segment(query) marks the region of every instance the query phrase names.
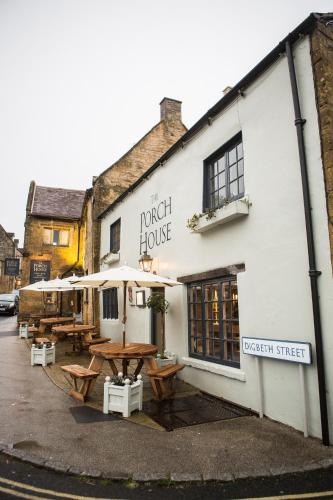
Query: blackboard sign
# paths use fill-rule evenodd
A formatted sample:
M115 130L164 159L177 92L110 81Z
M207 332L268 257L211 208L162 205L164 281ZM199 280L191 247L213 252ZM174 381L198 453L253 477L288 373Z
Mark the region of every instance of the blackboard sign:
M31 260L30 265L30 284L35 283L44 279L45 280L49 280L50 278L50 261L40 260Z
M6 258L5 261L5 266L4 273L5 275L14 276L18 276L20 272L20 260L17 258Z

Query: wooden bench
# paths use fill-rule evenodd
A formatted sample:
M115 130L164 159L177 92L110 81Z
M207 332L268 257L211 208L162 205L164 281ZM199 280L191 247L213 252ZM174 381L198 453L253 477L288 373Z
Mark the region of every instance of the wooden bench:
M83 367L80 365L66 365L61 367L61 369L70 375L74 385L74 389L69 392L69 395L78 400L82 402L85 402L89 393L91 386L99 374L99 372ZM78 380L82 381L81 388L78 387Z
M147 374L150 378L152 387L156 397L159 400L168 398L173 396L174 392L172 382L175 375L186 366L183 364L171 364L165 366L161 368L151 368L147 370Z
M93 332L86 332L83 337L82 343L84 348L88 348L93 345L100 344L104 343L109 342L110 339L108 338L104 338L97 336L97 334Z

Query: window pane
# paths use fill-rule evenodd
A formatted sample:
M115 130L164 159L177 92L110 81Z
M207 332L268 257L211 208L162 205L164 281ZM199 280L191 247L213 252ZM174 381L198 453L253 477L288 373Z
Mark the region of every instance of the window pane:
M220 189L218 197L218 202L217 206L221 206L225 203L226 195L226 188L224 187Z
M243 158L243 146L241 142L239 145L238 143L237 150L237 157L238 159Z
M236 154L236 147L231 150L230 150L228 154L229 166L236 162L237 159Z
M243 175L244 169L243 160L240 160L237 165L238 165L238 176L239 176Z
M58 244L59 246L59 230L53 230L53 245L57 246Z
M59 233L59 244L63 246L68 246L69 242L69 231L65 230L61 230Z
M217 175L218 173L218 161L216 161L215 163L214 161L213 167L214 175Z
M237 164L233 165L229 170L229 176L230 182L231 182L237 178Z
M238 187L239 193L244 193L244 178L243 176L239 178L238 183Z
M238 185L237 180L235 181L230 183L230 196L233 197L233 196L237 196L238 192Z
M240 358L240 346L239 342L235 342L233 345L233 361L238 362L239 364Z
M218 179L219 186L220 188L224 186L225 186L225 171L223 171L223 172L219 174Z
M210 192L213 193L218 189L218 176L216 176L212 178L210 182Z
M222 296L223 300L226 300L230 298L230 283L228 282L223 282L222 285Z
M218 160L218 171L221 172L225 170L225 156L224 156Z
M45 228L43 232L43 243L46 244L50 244L52 243L51 239L52 235L52 231L51 229L47 229Z

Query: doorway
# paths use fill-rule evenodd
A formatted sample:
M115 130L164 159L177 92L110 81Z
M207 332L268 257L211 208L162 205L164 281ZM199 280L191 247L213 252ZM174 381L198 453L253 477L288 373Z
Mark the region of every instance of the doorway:
M165 324L162 324L162 313L158 312L158 313L154 312L151 308L151 342L157 346L160 353L162 349L163 341L162 343L163 328L165 328ZM151 289L151 293L160 293L165 299L165 288L161 287ZM165 323L165 314L163 321Z

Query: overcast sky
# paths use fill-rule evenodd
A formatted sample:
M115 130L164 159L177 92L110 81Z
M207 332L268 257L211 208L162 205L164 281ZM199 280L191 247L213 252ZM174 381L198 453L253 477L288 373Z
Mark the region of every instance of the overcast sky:
M92 176L99 174L123 154L159 120L159 103L165 95L183 101L183 121L189 128L220 98L225 87L236 83L283 38L312 11L327 12L333 9L332 0L240 0L236 1L224 0L0 0L0 160L1 168L0 223L9 232L15 232L22 247L27 194L30 181L35 180L39 185L82 189L90 188Z

